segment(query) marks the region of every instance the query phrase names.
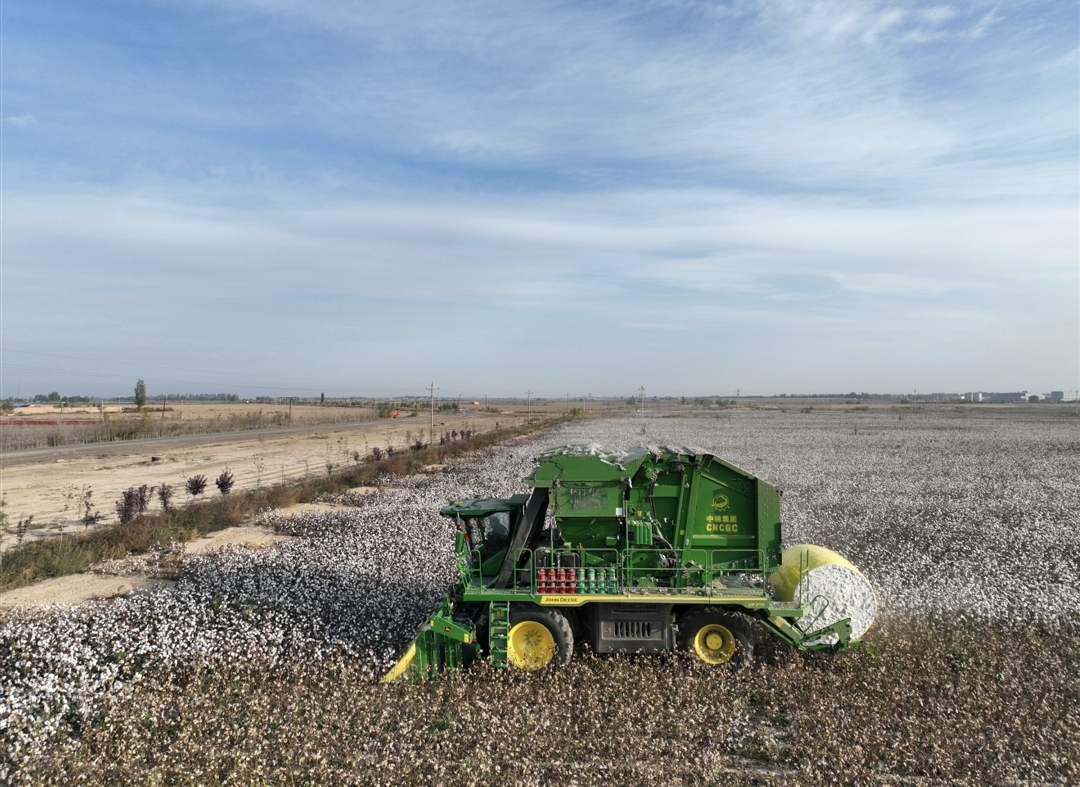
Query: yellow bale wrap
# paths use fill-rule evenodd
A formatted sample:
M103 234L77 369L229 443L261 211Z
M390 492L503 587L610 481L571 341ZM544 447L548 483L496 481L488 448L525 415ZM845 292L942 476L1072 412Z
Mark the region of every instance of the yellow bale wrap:
M802 577L801 571L804 565L807 572L820 566L829 565L840 565L851 569L861 576L863 576L856 566L838 553L820 546L803 544L791 547L782 553L782 567L771 577L774 594L779 600L789 602L794 601L799 582Z
M876 599L869 582L857 567L838 553L820 546L802 544L783 551L781 568L770 577L773 593L777 600L809 604L820 596L829 601L829 608L825 609L823 617L809 614L797 623L807 633L846 617L851 620L853 640L859 640L870 627L876 614Z

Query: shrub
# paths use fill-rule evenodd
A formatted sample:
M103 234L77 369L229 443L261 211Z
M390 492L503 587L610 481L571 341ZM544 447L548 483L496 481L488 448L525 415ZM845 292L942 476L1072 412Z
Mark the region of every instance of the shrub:
M86 527L99 523L103 517L102 513L94 511L94 504L92 501L92 488L87 488L83 495L82 501L84 512L81 522Z
M171 501L175 491L167 484L163 482L157 490L157 495L160 501L163 511L167 513L171 511Z
M33 515L28 516L20 519L17 524L16 533L17 544L21 545L33 519Z
M186 490L191 497L196 497L200 495L206 490L207 480L204 475L200 474L188 478L185 485Z
M139 487L131 487L124 491L120 499L116 504L116 511L121 524L128 524L143 514L147 510L151 495L151 490L149 486L144 484Z
M215 485L223 496L229 495L234 485L235 479L227 467L226 469L222 471L215 481Z

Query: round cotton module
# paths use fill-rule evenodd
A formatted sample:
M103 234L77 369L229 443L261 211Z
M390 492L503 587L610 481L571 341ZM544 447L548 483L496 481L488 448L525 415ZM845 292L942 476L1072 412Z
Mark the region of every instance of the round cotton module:
M792 601L809 607L807 613L795 623L806 635L811 635L845 619L850 621L852 641L860 640L872 624L877 611L877 602L872 586L856 567L840 555L822 547L801 544L783 552L781 569L772 576L773 593L781 600ZM834 644L839 640L835 632L821 635L817 641L826 644ZM815 644L813 639L806 644Z

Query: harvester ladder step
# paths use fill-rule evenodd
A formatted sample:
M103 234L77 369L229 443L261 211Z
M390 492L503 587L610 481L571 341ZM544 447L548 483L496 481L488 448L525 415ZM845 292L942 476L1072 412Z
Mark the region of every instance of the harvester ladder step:
M497 667L505 667L507 664L508 636L510 624L509 602L501 601L491 601L489 605L488 628L488 640L491 665Z

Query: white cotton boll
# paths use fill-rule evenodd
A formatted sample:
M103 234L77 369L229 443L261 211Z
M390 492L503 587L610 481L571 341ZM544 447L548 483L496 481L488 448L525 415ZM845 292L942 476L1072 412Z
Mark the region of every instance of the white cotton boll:
M809 604L810 608L805 616L795 623L806 634L811 634L844 619L850 619L852 641L861 639L873 622L877 612L876 598L870 583L858 572L846 566L833 564L820 566L812 569L804 575L795 592L793 600L800 604ZM820 641L827 644L835 644L839 637L833 633L822 636Z
M836 552L815 545L798 545L784 551L780 569L770 577L771 590L777 599L808 606L808 611L795 624L806 634L812 635L846 618L849 622L852 642L861 639L872 623L877 613L877 601L873 587L854 565ZM806 644L836 644L840 639L834 631L806 642Z

